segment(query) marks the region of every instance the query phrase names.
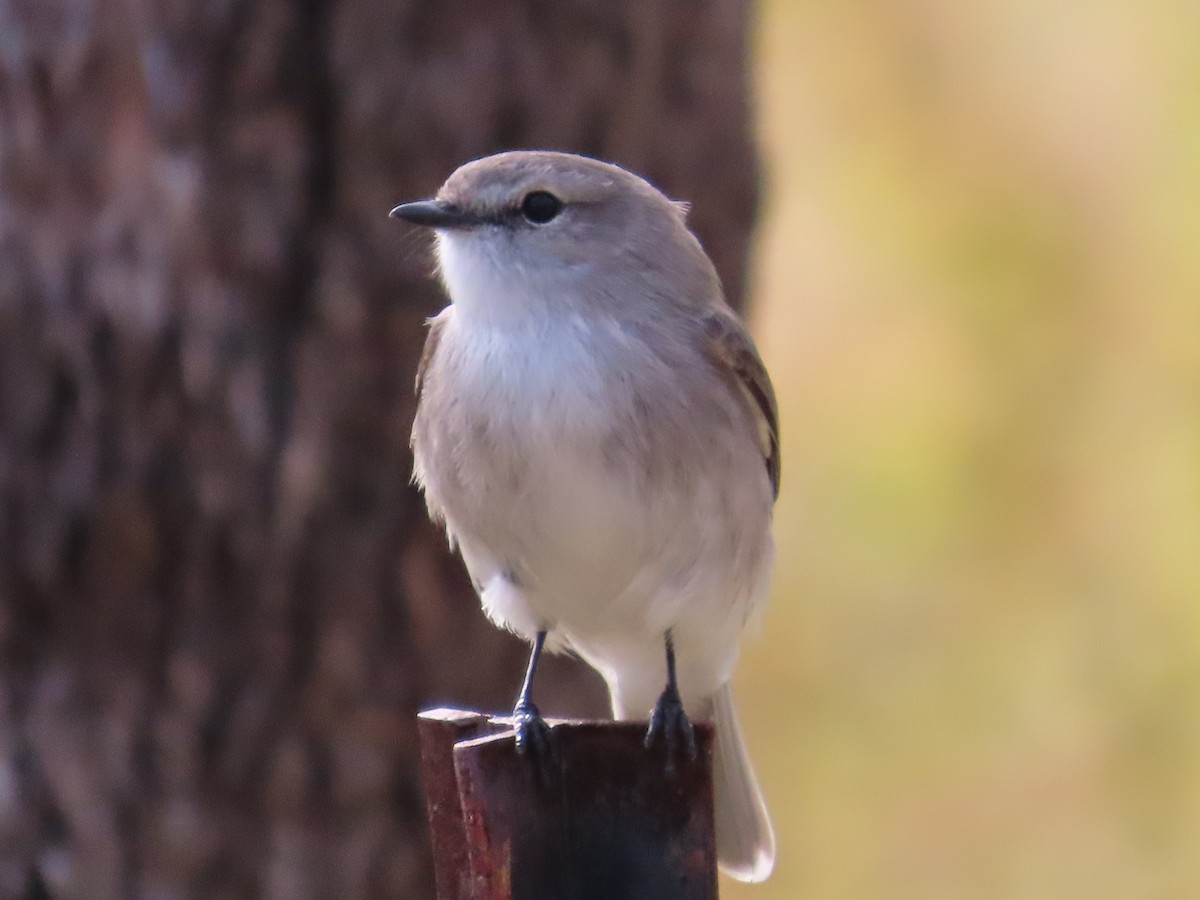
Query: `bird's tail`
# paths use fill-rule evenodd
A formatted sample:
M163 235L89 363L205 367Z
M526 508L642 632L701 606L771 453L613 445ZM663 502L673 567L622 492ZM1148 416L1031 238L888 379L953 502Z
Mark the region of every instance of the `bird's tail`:
M756 781L741 735L730 686L727 682L711 696L695 706L688 704L688 713L698 719L711 719L715 728L715 749L713 765L715 822L719 866L730 876L745 882L761 882L771 874L775 857L775 839L763 797ZM640 695L635 698L617 684L610 684L614 713L617 719L641 718L647 715L653 702Z
M716 741L713 768L715 817L718 859L721 868L729 875L741 881L758 882L765 880L772 872L775 856L775 838L763 797L756 780L740 731L730 685L726 682L709 700Z

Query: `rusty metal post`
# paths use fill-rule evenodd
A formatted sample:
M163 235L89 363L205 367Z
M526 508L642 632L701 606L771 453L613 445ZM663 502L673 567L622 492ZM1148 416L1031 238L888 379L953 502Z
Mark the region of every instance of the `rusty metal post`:
M553 736L558 762L551 785L539 784L528 759L517 755L507 720L456 710L435 710L421 715L422 760L440 900L717 900L717 887L711 787L712 735L709 725L696 724L700 756L695 764L682 759L672 775L665 774L662 753L649 751L642 745L646 726L635 723L589 722L554 722Z

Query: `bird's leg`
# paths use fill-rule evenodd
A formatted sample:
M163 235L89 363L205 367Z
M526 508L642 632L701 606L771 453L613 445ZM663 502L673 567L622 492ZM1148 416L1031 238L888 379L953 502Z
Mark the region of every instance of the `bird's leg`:
M694 761L698 754L693 726L684 709L677 686L674 646L670 630L665 633L665 645L667 668L667 684L654 707L645 739L645 746L650 747L661 740L664 744L666 755L666 770L669 775L674 772L676 754L685 749L690 759Z
M516 740L516 748L519 755L531 755L543 781L547 781L551 769L552 753L550 738L550 729L531 699L532 685L547 634L546 630L539 630L535 636L523 684L512 715Z

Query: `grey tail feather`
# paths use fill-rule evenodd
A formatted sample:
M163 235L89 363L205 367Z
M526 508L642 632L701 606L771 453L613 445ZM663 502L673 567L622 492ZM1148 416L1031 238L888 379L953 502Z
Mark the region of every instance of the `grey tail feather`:
M719 866L729 875L744 882L761 882L771 874L775 858L775 839L763 797L756 780L741 736L730 685L726 682L709 700L715 731L716 744L713 767L716 834Z

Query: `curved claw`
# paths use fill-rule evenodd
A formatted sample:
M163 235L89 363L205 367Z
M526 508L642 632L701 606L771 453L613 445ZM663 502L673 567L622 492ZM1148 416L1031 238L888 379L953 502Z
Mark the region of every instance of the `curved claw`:
M552 783L557 761L552 740L551 728L542 717L537 707L531 703L519 703L512 713L516 749L519 755L529 757L541 786L548 786Z
M698 757L698 750L693 726L685 711L677 690L670 685L660 696L653 710L644 742L647 749L662 741L664 745L666 757L665 770L668 775L674 774L676 766L676 758L681 751L685 750L689 759L694 762Z

